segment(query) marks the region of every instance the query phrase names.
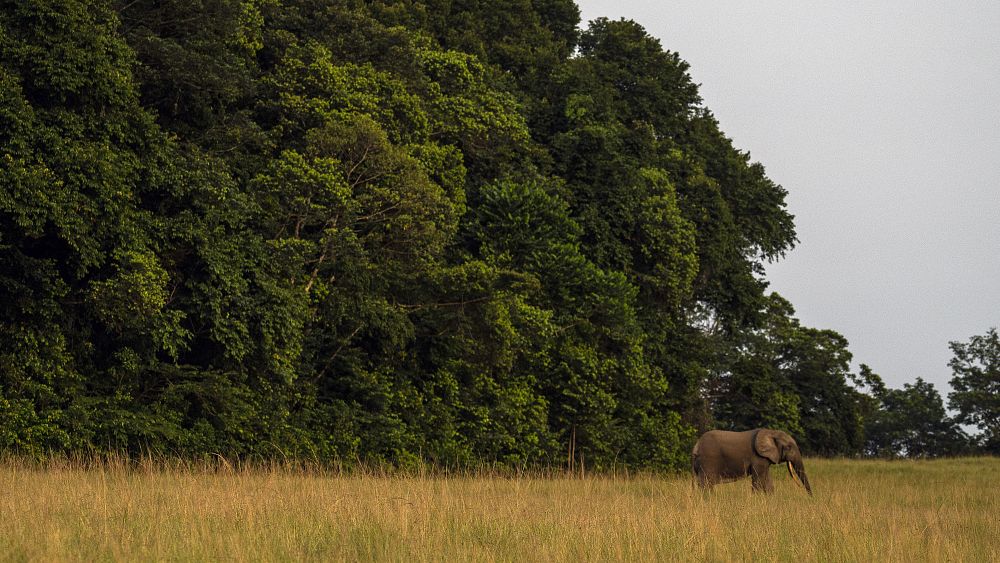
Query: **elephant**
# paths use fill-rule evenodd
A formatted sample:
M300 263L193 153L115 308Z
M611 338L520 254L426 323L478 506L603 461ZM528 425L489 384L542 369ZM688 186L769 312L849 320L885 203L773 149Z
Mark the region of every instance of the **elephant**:
M716 484L751 477L753 491L758 492L772 493L774 488L769 469L772 464L786 462L792 479L800 484L812 496L812 490L805 472L800 451L794 439L787 432L763 428L739 432L715 430L706 432L699 438L692 451L692 468L698 484L701 488L709 490Z

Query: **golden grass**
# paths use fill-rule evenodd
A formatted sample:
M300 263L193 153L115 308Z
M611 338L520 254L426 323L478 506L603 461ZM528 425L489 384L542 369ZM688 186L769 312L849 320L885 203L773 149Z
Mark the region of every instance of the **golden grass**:
M508 561L647 560L996 561L1000 558L1000 460L984 458L931 461L806 460L815 496L809 497L775 466L776 493L770 496L751 495L749 481L718 486L709 496L693 489L689 477L540 477L336 475L280 468L247 470L183 468L166 469L147 464L108 463L90 467L68 463L39 467L16 461L0 462L0 559L24 561L94 560L325 560L432 561L453 560Z

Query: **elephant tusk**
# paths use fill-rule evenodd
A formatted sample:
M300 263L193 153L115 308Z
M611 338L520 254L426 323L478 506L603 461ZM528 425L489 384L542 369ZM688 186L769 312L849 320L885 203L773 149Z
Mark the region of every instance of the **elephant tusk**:
M786 462L790 474L794 481L800 486L804 487L804 485L798 476L796 472L793 467L792 463L790 461Z

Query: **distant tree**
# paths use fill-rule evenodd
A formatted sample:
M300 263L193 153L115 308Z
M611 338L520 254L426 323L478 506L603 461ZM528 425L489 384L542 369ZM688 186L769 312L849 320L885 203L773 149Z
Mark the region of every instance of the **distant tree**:
M949 344L954 356L949 364L953 372L951 383L954 390L949 396L949 406L958 411L957 419L959 423L977 426L981 433L977 437L981 447L987 452L993 454L1000 454L1000 338L996 328L992 328L986 334L974 336L966 343L954 341Z
M867 454L883 457L932 457L957 454L967 450L968 438L953 419L947 415L941 396L932 384L918 377L913 384L904 384L903 389L888 389L883 385L872 390L880 408L866 419L865 429Z
M846 339L835 331L814 329L801 326L790 303L779 295L772 293L768 299L761 328L743 331L728 354L728 367L721 376L718 394L714 402L716 418L724 426L740 430L766 425L794 433L804 451L826 455L852 455L861 453L863 446L863 415L866 406L865 397L851 382L857 378L849 372L851 356Z
M784 361L781 347L789 341L793 332L799 327L790 303L776 294L772 294L768 309L767 318L761 329L746 331L739 334L734 347L729 353L729 366L720 377L719 392L714 403L716 417L723 427L735 430L741 430L764 426L784 430L800 439L804 438L800 409L801 400L783 367Z

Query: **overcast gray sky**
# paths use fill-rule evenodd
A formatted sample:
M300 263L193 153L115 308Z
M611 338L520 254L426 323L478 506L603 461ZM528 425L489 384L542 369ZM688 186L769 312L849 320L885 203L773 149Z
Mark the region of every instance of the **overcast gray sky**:
M772 288L791 300L805 326L835 329L849 339L856 362L868 363L893 388L920 377L933 382L945 397L950 389L949 340L965 340L1000 324L1000 1L913 2L899 1L638 1L578 0L585 22L597 17L634 19L689 63L704 100L735 144L765 166L769 176L788 190L788 207L795 216L800 244L782 261L767 269Z

